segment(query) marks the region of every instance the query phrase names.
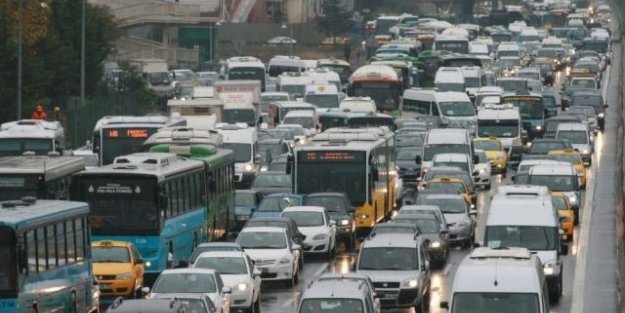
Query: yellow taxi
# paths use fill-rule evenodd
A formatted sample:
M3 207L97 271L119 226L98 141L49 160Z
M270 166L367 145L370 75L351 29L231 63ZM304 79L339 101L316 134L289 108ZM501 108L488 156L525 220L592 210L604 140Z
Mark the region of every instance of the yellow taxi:
M560 219L560 226L563 231L563 236L565 240L572 241L574 234L574 225L577 224L575 218L575 214L569 202L568 197L564 193L558 192L554 192L551 194L552 202L554 208L557 212Z
M467 201L470 204L471 208L475 208L477 197L476 193L469 190L465 184L464 181L458 178L448 177L441 177L433 179L426 183L423 190L426 192L439 193L461 194Z
M580 187L583 189L586 185L586 168L579 152L572 149L565 149L563 150L553 150L548 152L548 156L552 159L556 161L569 162L574 166L578 173Z
M144 269L144 263L137 249L132 243L120 241L107 241L96 241L92 243L92 255L93 271L95 276L99 283L99 287L102 297L127 297L132 298L139 295L143 286Z
M485 154L491 165L491 171L494 172L505 173L507 167L508 155L500 140L495 137L490 137L488 138L474 138L473 143L474 149L479 150L483 150Z

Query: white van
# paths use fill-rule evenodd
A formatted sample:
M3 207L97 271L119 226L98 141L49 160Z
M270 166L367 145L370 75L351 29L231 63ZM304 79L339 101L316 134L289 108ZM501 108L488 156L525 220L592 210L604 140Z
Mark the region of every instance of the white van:
M268 62L267 69L267 84L275 85L278 76L284 73L289 72L299 73L305 70L305 62L296 56L275 56Z
M440 92L430 89L411 88L404 91L402 106L402 113L406 117L410 118L419 115L431 115L441 117L441 123L447 127L473 129L476 119L476 112L472 102L467 94L463 92Z
M558 302L562 293L563 264L561 257L568 254L568 246L560 244L560 226L557 214L553 207L549 207L552 198L538 191L534 194L527 192L521 195L514 195L517 191L510 194L503 195L504 199L500 198L490 207L484 232L484 241L482 245L493 248L520 247L528 249L540 259L543 266L543 272L546 277L549 291L549 297L551 301Z
M518 109L509 103L507 104L486 104L478 110L477 117L476 137L481 138L488 138L495 137L500 140L505 149L509 149L513 146L519 146L523 144L523 138L522 120Z
M306 90L306 86L312 84L312 78L305 72L300 73L298 72L285 72L277 77L276 84L276 91L283 92L287 92L293 99L300 98L304 96Z
M311 85L307 85L305 90L304 97L303 101L316 105L317 107L317 113L321 113L326 112L330 109L334 109L338 108L342 97L340 92L338 88L334 84L322 83L318 83Z
M466 256L457 269L451 289L449 301L441 301L439 306L452 312L511 312L512 307L519 308L513 312L549 313L549 302L546 282L539 258L524 248L493 249L487 248L476 248L470 255Z
M424 141L424 149L423 156L417 155L415 160L417 164L421 164L423 176L432 166L432 160L436 154L445 153L460 153L469 155L474 163L477 163L473 155L473 144L470 133L467 129L443 128L436 128L428 131L428 132Z
M229 123L217 123L215 130L223 136L223 141L221 148L233 150L235 157L235 187L238 189L249 189L256 175L260 169L260 158L257 154L258 148L257 140L258 141L257 131L255 127L250 127L245 123L227 124Z
M463 73L460 68L452 67L440 67L437 71L435 75L434 84L436 88L440 91L448 91L465 92L466 85Z
M475 98L477 90L482 86L482 76L483 72L481 68L476 66L465 66L461 68L465 83L465 90L473 102Z
M368 113L377 111L376 105L374 100L369 97L347 97L340 102L339 107L339 112L361 112Z
M501 42L498 46L496 56L497 59L507 58L510 59L510 58L519 59L521 56L521 49L518 43L516 42Z
M301 125L305 129L305 133L307 137L313 136L316 132L317 119L315 111L305 110L294 110L287 113L282 120L282 124L292 124Z

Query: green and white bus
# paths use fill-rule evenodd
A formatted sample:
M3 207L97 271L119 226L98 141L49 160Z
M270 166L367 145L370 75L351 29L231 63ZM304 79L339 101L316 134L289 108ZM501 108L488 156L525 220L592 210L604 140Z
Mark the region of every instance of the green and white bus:
M95 310L92 291L93 281L91 262L91 248L88 216L90 207L85 203L51 200L37 200L32 197L26 197L21 200L4 201L0 203L0 297L0 312L85 312Z

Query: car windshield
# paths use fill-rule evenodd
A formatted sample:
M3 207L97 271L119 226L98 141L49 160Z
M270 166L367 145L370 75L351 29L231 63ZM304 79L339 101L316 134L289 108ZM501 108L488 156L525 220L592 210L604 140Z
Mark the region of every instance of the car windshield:
M192 264L199 256L199 255L205 252L222 251L243 251L236 245L228 245L212 244L208 246L201 245L195 248L189 260Z
M331 298L327 299L319 298L312 299L306 299L301 302L299 313L359 313L366 312L364 308L362 300L358 299L347 299Z
M265 161L270 164L272 160L287 152L283 150L283 144L279 142L260 142L258 145L258 153L261 155L262 161Z
M582 105L591 106L601 106L602 104L602 99L600 95L574 95L572 98L572 104L575 105L584 106Z
M519 136L520 128L519 129L520 120L478 120L477 130L478 136L483 137L489 137L491 136L503 138L513 138ZM474 145L482 143L480 142L475 142ZM482 149L485 150L494 150L492 149ZM496 150L501 150L500 148Z
M543 103L546 108L554 108L557 106L556 99L555 97L551 96L544 96L543 99Z
M287 246L286 238L283 232L260 232L254 231L252 232L244 232L240 233L237 239L237 243L244 249L285 249Z
M596 89L596 84L594 80L594 79L576 79L572 80L569 87L574 88L572 87L585 88Z
M481 87L481 81L479 77L465 77L465 87L470 88L477 88Z
M338 94L325 94L327 95L319 94L315 94L311 95L306 95L304 101L315 105L319 108L339 108L339 98Z
M476 114L474 106L471 102L439 102L439 106L442 113L447 116L473 116Z
M279 187L283 187L287 188L291 187L291 180L289 175L283 174L259 174L254 180L252 187L255 188Z
M417 155L421 155L423 154L422 150L418 149L415 149L406 148L402 149L398 149L396 159L399 160L413 161L415 160Z
M440 232L439 228L440 226L441 225L434 220L430 219L415 219L414 222L419 228L422 233L427 234L437 234Z
M541 313L538 294L532 293L454 293L453 300L453 306L450 313L474 313L478 312L483 313L504 312L509 313Z
M215 293L217 292L214 275L209 273L162 273L158 278L154 284L152 292L157 294L176 293Z
M426 190L429 191L441 193L454 193L459 194L465 192L464 184L460 183L456 183L434 182L429 182L426 187Z
M235 195L235 205L238 206L243 206L254 207L256 204L256 202L254 194L238 193L236 194Z
M333 213L331 212L338 213L347 213L352 210L351 206L347 207L345 200L345 198L336 196L315 196L311 197L307 197L305 203L306 205L313 206L317 206L324 207L328 212Z
M557 150L566 149L567 147L565 143L561 142L538 142L534 144L533 143L530 149L530 154L546 154L550 151L553 150Z
M92 262L97 263L130 263L130 256L128 248L124 247L113 247L94 246L92 249Z
M440 167L456 167L468 172L469 171L469 167L468 163L464 162L455 162L435 161L433 164L433 166Z
M552 204L556 210L565 210L569 208L567 204L567 202L564 196L553 196L551 197L552 201Z
M416 248L380 247L373 247L361 249L360 257L358 261L358 270L414 270L418 269L418 261Z
M310 117L285 117L283 121L284 124L295 124L300 125L305 128L311 129L316 127L315 126L314 119Z
M296 223L298 227L316 227L324 225L324 221L323 214L319 212L295 211L285 212L284 211L283 216L293 219Z
M526 80L498 80L497 82L497 86L501 87L504 91L527 91L528 89L528 85Z
M305 135L305 131L303 128L297 127L278 126L278 129L286 129L290 131L294 136L303 136Z
M420 200L418 204L429 205L433 205L438 206L443 214L455 214L466 213L466 206L464 200L460 198L451 199L445 198L425 197Z
M281 212L285 208L291 205L301 205L301 201L298 197L280 196L276 197L272 196L273 197L265 197L261 202L258 209L259 212Z
M582 162L581 158L580 158L579 154L575 154L571 153L572 154L551 154L549 155L553 160L567 162L571 163L574 165L581 164Z
M533 185L545 186L549 188L553 192L561 191L562 192L573 191L577 191L577 177L573 175L530 175L530 183Z
M535 226L491 226L486 227L484 238L489 247L520 247L535 251L536 250L552 250L556 248L558 232L557 227Z
M246 264L246 260L242 257L201 257L197 259L194 268L214 269L222 275L230 275L247 274L248 272Z
M232 150L235 157L235 161L238 162L247 162L251 160L251 152L252 146L251 144L239 143L228 143L224 142L220 147L224 149L227 149Z
M489 151L503 151L502 147L500 143L496 141L474 141L474 149Z
M587 132L583 131L559 131L557 135L558 140L559 139L563 139L567 140L572 144L588 144L588 136Z

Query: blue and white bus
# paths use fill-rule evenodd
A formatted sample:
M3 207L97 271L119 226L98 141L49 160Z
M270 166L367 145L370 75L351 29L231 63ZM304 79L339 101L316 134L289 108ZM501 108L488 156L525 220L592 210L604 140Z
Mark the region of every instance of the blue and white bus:
M37 200L31 197L26 197L21 200L3 201L0 206L0 282L0 313L17 312L86 312L95 309L92 292L93 280L91 261L91 247L88 216L89 208L86 203L51 200Z
M73 176L70 198L89 203L91 210L91 229L94 240L115 240L133 243L139 250L145 262L145 271L144 284L150 286L162 271L186 260L196 246L207 239L207 205L206 184L213 184L206 177L205 166L202 161L180 158L174 153L136 153L115 158L113 164L80 172Z

